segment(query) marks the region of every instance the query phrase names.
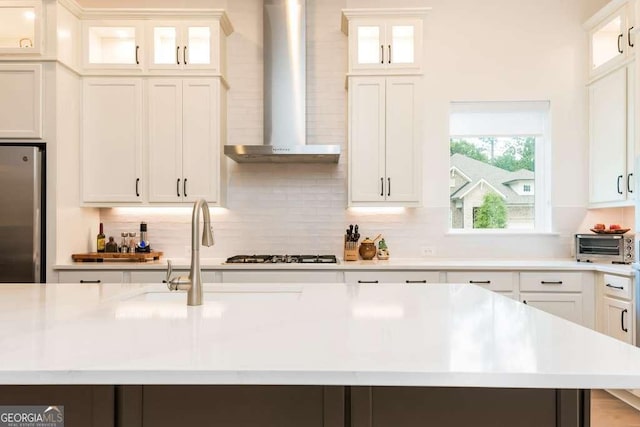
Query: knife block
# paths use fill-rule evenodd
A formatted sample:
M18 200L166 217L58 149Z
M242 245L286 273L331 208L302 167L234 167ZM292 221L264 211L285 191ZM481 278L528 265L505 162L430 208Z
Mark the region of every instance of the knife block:
M344 261L357 261L358 259L358 242L353 242L347 241L345 236L344 249Z

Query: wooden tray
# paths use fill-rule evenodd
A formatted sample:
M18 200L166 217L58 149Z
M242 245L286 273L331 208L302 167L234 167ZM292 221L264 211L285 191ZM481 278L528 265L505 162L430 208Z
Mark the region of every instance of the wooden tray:
M623 234L629 231L631 229L627 228L623 228L625 229L616 229L612 230L608 229L598 229L600 230L594 229L589 229L593 232L597 234Z
M111 261L125 261L144 262L154 260L158 260L163 254L163 252L157 252L144 253L109 253L111 252L100 253L72 254L72 261L83 262L102 262L106 260Z

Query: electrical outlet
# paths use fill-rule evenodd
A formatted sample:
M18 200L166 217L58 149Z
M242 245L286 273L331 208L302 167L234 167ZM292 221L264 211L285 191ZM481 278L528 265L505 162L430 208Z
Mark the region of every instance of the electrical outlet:
M434 256L436 251L434 247L422 247L421 252L422 250L422 256L425 257Z

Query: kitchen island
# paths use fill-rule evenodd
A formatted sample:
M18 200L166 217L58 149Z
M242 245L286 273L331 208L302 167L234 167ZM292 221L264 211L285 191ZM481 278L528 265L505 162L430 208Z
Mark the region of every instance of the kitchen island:
M514 425L588 425L588 391L593 388L640 388L640 350L588 329L472 285L440 284L419 285L255 284L206 285L203 306L187 307L185 294L168 293L164 286L128 284L82 285L2 285L0 295L0 404L64 404L67 417L94 408L75 424L69 417L65 426L81 425L112 426L214 425L315 426L414 426L433 420L439 425Z

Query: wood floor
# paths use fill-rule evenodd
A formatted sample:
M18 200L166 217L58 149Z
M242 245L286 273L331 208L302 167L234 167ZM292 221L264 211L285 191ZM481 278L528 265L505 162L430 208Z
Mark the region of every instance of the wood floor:
M591 395L591 427L640 427L640 412L606 392L602 390L592 390Z

